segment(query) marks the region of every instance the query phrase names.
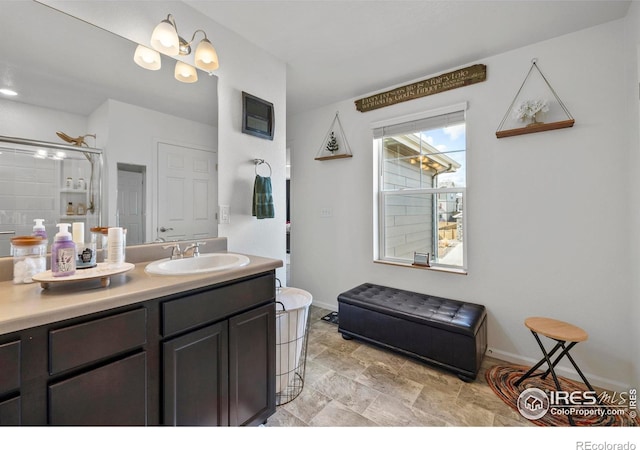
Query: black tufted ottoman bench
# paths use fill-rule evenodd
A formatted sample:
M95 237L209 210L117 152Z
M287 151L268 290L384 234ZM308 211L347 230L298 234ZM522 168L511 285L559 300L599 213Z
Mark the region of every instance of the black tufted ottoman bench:
M483 305L452 300L373 284L366 283L338 295L339 315L339 331L345 339L358 338L436 365L454 372L465 381L471 381L476 378L487 346L487 335L486 312Z

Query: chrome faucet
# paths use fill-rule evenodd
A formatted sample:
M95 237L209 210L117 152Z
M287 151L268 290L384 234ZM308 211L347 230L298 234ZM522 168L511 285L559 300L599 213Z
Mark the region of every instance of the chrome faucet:
M199 248L200 245L206 245L206 242L194 242L186 247L182 253L183 258L184 257L188 257L187 252L191 252L191 257L197 257L200 255Z
M173 243L175 244L165 245L167 246L162 246L163 249L167 249L171 248L172 252L170 258L172 260L176 259L180 259L183 257L183 253L181 249L180 248L179 243Z

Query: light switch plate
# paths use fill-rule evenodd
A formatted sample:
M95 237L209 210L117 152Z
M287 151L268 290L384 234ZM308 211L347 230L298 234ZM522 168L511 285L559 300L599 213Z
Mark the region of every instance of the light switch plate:
M219 208L219 223L222 224L229 224L230 222L230 209L228 205L220 205Z

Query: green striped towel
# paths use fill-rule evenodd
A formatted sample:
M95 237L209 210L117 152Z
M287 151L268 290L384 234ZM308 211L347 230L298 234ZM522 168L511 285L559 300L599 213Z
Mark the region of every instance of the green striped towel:
M259 175L256 175L254 186L252 211L252 215L259 219L270 218L274 218L274 206L273 201L271 180L270 177L263 177Z

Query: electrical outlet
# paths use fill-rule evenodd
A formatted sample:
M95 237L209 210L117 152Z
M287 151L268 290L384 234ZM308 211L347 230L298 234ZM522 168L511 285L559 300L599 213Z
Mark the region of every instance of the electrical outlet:
M230 210L228 205L220 205L219 208L219 223L222 224L229 224L230 222Z
M327 218L332 217L332 209L330 208L321 208L320 211L320 217L323 218Z

